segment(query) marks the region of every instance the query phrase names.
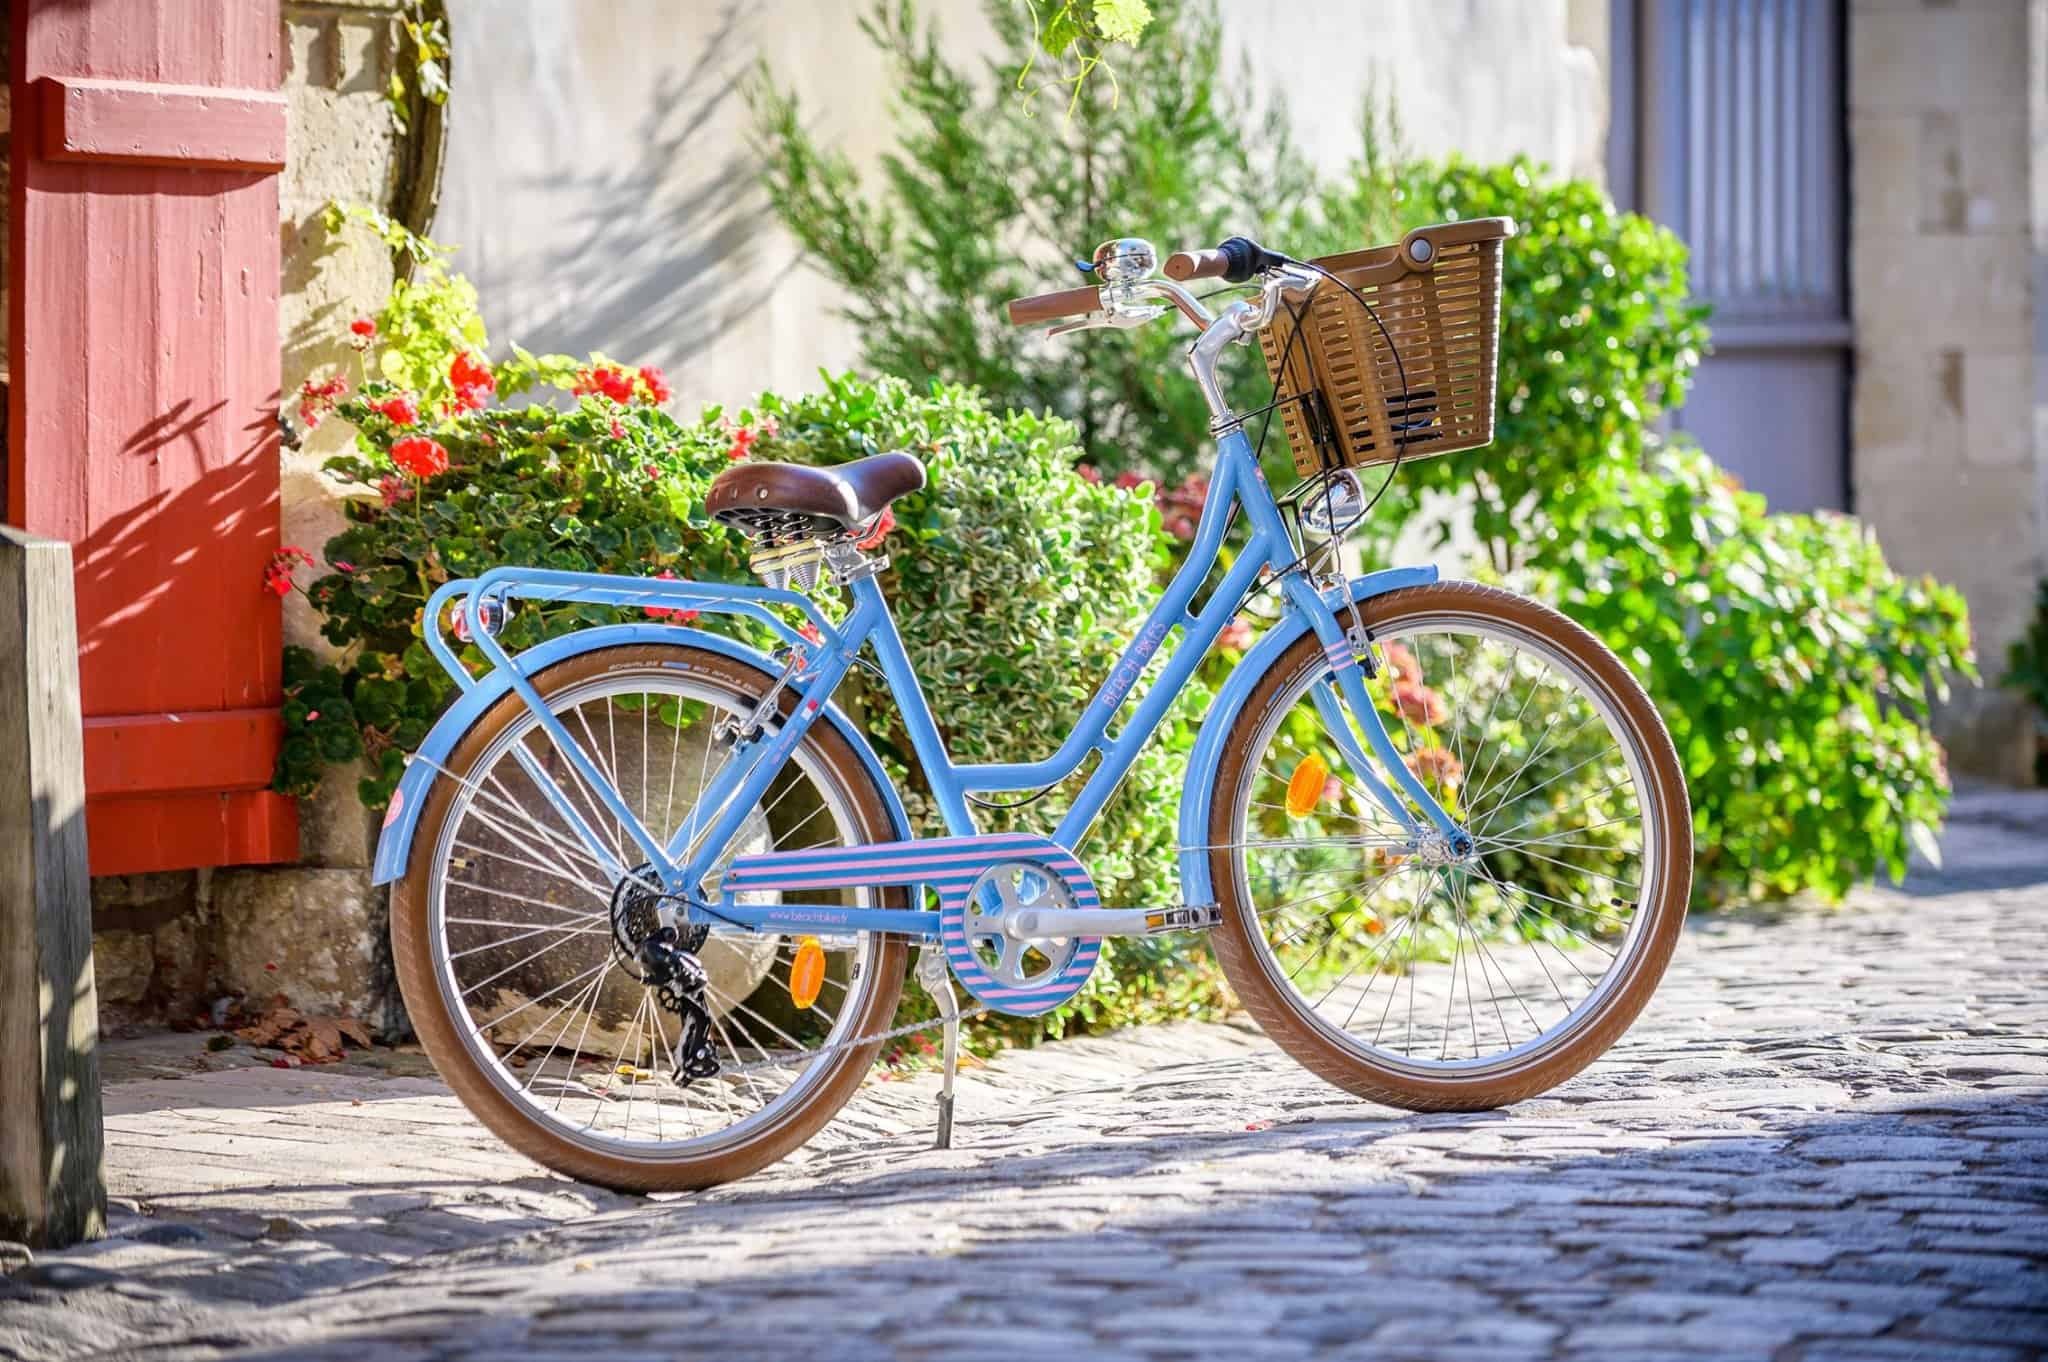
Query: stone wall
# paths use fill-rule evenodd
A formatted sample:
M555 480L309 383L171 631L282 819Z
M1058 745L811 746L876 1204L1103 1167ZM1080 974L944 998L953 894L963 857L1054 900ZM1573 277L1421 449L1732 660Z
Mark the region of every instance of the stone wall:
M2041 0L1852 0L1848 18L1851 297L1856 349L1852 411L1854 502L1900 570L1933 573L1961 587L1969 598L1982 666L1992 683L2004 671L2006 647L2025 628L2037 581L2048 568L2048 321L2039 299L2048 274L2047 94L2048 5ZM1956 766L2017 783L2031 780L2032 724L2023 702L1993 685L1959 692L1941 722Z

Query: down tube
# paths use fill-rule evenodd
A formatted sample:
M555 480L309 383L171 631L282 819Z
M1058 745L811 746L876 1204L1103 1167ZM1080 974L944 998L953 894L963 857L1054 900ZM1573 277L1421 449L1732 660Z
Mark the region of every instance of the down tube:
M1199 615L1190 617L1185 635L1123 729L1105 750L1102 762L1083 787L1053 835L1053 840L1066 847L1075 847L1163 719L1229 619L1235 615L1247 591L1268 563L1269 545L1262 534L1254 534Z

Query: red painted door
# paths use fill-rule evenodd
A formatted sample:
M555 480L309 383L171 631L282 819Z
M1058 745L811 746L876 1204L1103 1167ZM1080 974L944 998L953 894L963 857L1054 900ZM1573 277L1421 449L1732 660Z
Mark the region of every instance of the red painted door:
M260 589L261 570L278 543L279 225L277 178L286 150L278 0L12 0L12 161L7 520L73 544L88 789L88 833L94 874L295 859L296 805L266 790L280 737L280 604Z

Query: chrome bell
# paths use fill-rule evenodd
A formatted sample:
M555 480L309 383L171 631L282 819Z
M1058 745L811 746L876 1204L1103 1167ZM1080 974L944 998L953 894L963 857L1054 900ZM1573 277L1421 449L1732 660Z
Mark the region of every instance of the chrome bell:
M1138 282L1151 277L1157 269L1158 259L1154 246L1148 241L1137 238L1120 238L1103 243L1097 247L1093 257L1093 274L1100 285L1114 285Z

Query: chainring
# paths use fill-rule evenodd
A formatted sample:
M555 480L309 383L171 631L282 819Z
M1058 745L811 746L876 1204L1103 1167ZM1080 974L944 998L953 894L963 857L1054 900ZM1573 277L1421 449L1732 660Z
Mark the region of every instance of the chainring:
M1086 984L1100 952L1100 939L1076 937L1024 941L1007 935L1005 924L1013 914L1025 911L1099 908L1099 899L1084 869L1067 853L1042 858L1029 854L987 863L964 889L942 891L940 937L955 976L971 996L1001 1013L1026 1016L1044 1014L1072 998Z

